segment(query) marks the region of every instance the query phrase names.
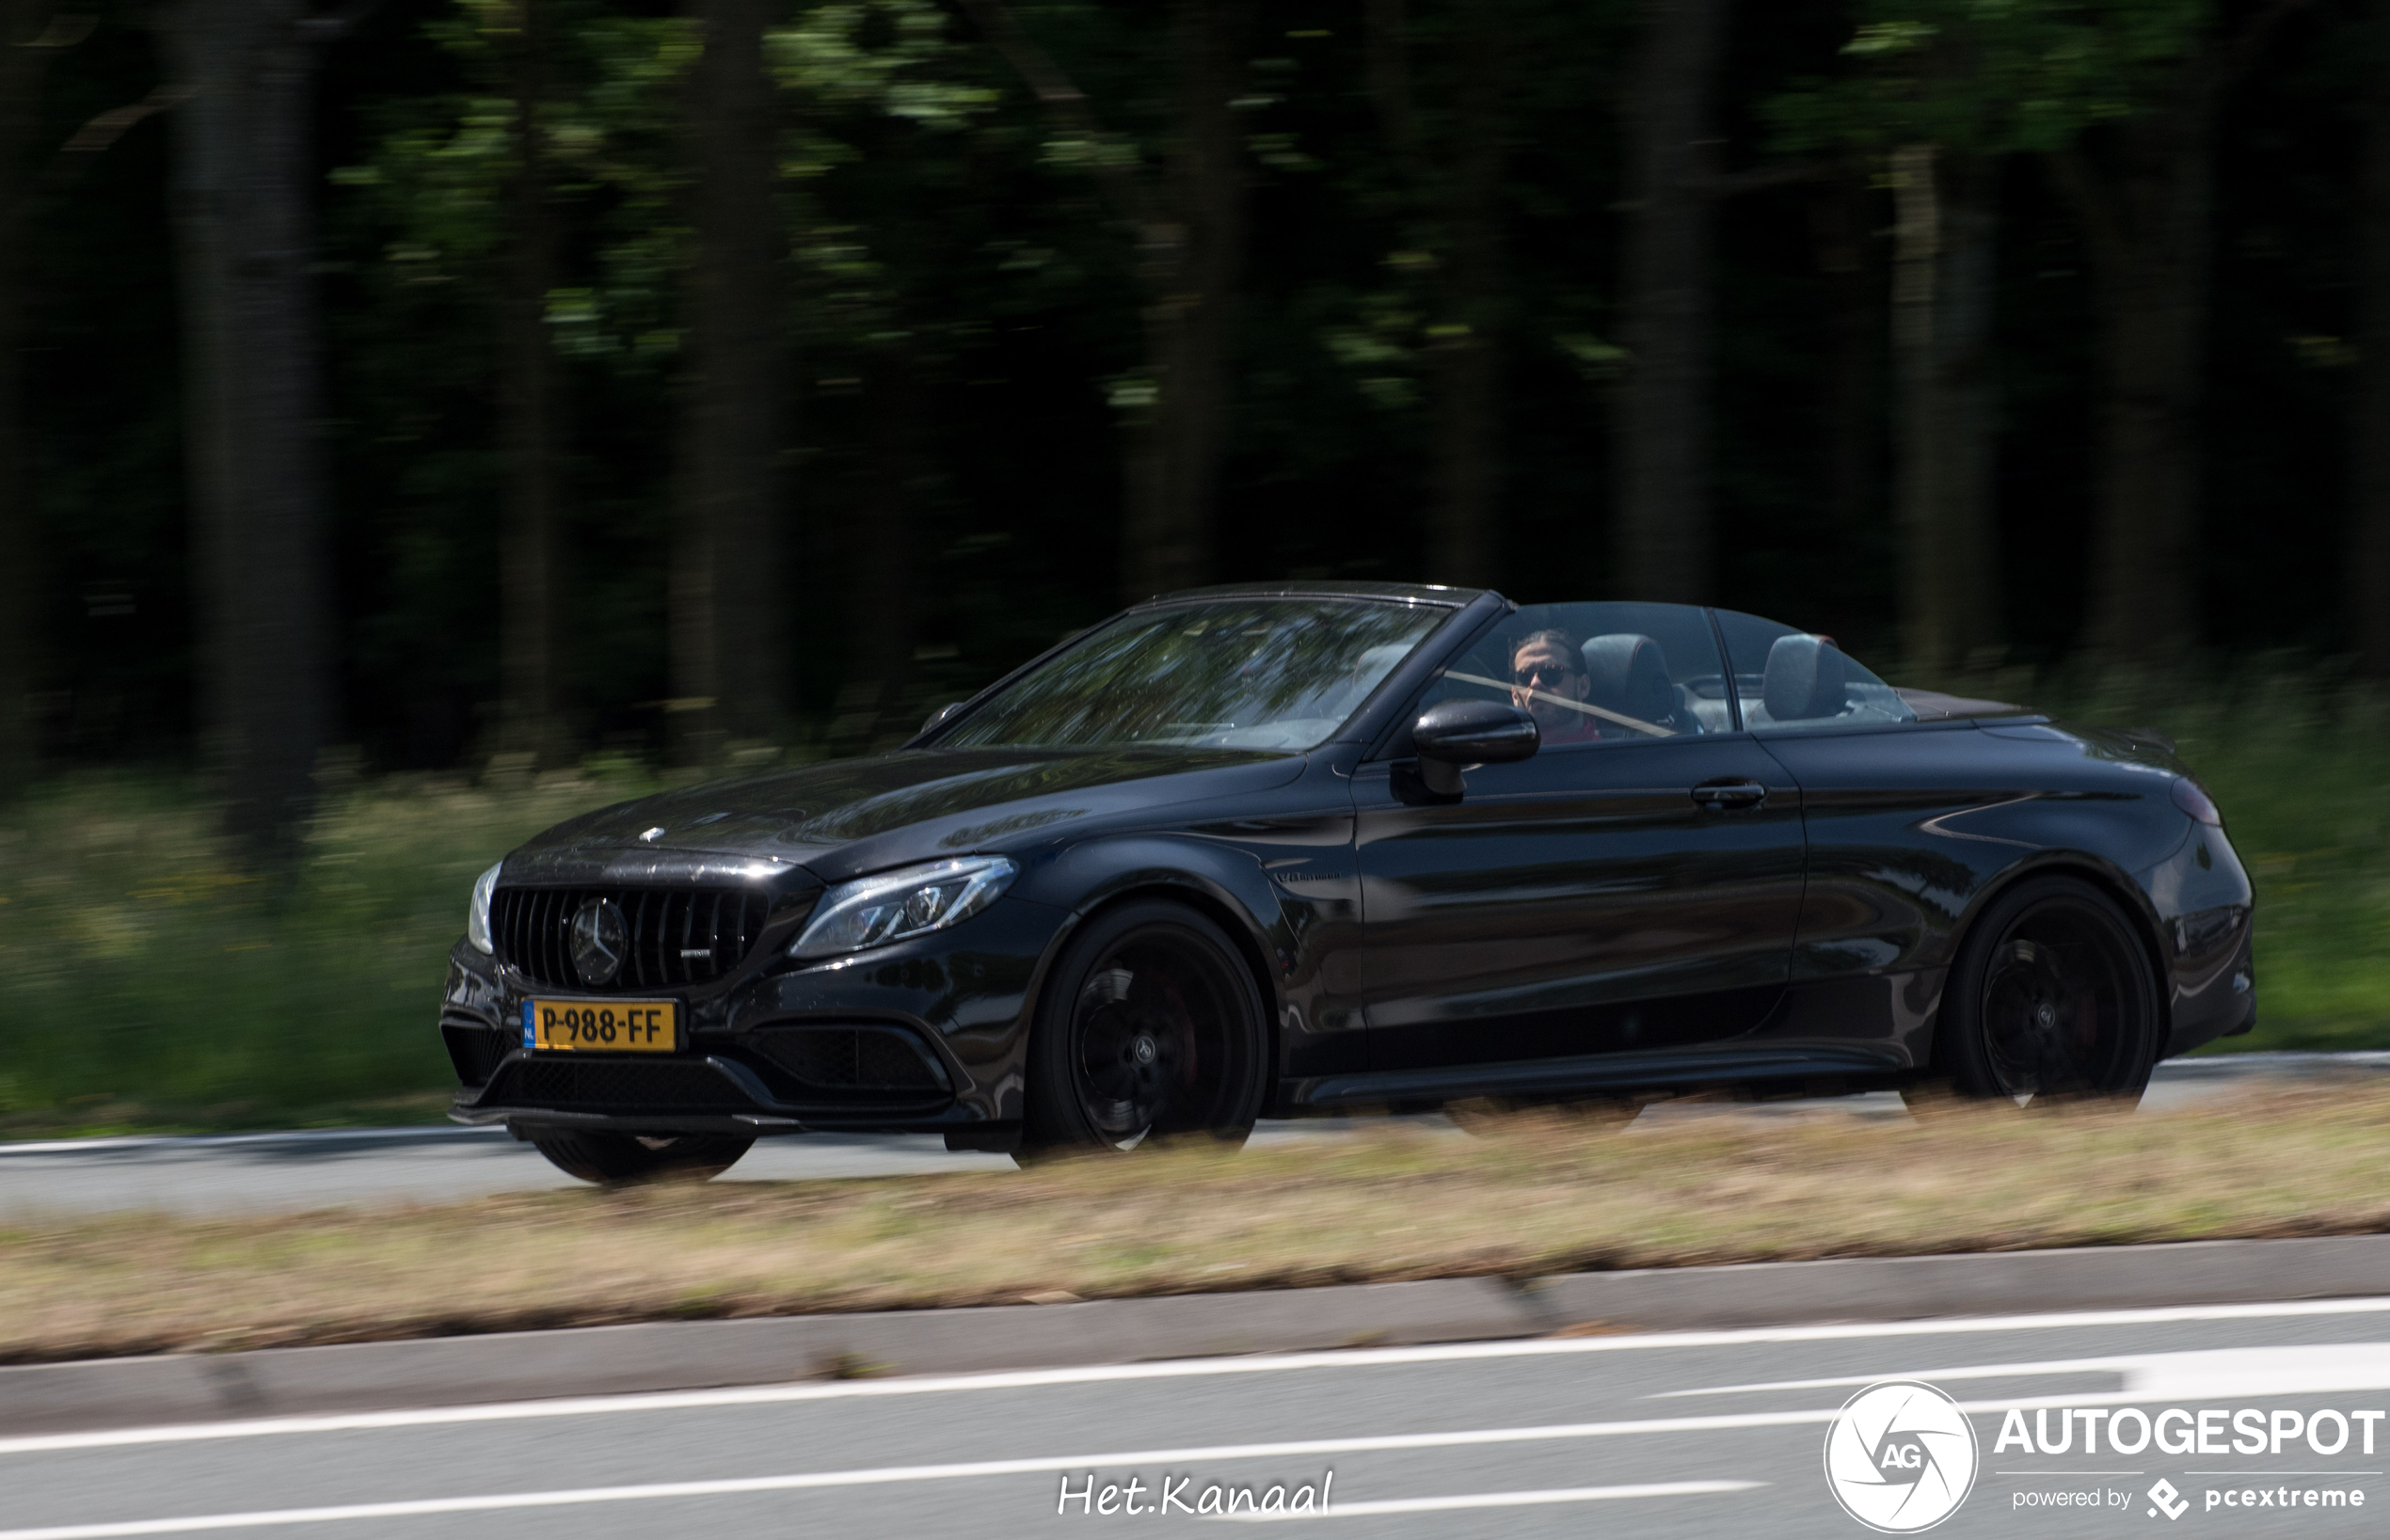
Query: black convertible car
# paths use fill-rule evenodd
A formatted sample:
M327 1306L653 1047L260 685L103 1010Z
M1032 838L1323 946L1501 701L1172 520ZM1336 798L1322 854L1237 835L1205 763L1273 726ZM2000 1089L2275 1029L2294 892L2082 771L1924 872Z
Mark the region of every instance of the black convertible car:
M1490 592L1360 583L1221 587L1155 599L1069 640L933 720L900 752L677 789L571 819L517 849L480 878L447 983L440 1025L462 1084L454 1117L509 1125L569 1172L598 1182L726 1167L758 1136L818 1130L943 1131L953 1147L1038 1153L1196 1131L1236 1139L1258 1119L1341 1109L1575 1101L1725 1086L1760 1091L1929 1086L1973 1097L2138 1096L2156 1060L2253 1024L2252 889L2212 802L2157 734L2064 727L2022 708L1890 689L1824 638L1735 611L1634 602L1518 606Z

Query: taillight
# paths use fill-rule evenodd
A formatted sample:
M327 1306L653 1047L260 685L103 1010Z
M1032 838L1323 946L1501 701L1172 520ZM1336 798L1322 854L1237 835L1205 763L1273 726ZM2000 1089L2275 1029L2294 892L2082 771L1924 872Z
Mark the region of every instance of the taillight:
M2172 784L2172 799L2181 810L2200 823L2221 828L2223 824L2221 811L2211 798L2193 781L2187 777L2177 777Z

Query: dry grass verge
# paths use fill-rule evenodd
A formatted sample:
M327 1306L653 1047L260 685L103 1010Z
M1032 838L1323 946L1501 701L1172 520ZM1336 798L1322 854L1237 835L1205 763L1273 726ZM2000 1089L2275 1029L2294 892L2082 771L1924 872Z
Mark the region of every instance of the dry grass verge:
M1840 1118L1702 1120L1623 1135L1563 1119L1515 1120L1476 1140L1404 1127L1235 1154L1187 1148L1016 1173L529 1195L446 1206L223 1220L134 1217L16 1221L0 1228L0 1361L348 1341L653 1320L1016 1302L1034 1295L1118 1296L1474 1275L2390 1230L2381 1174L2390 1093L2353 1090L2251 1098L2165 1115L1968 1113L1914 1125Z

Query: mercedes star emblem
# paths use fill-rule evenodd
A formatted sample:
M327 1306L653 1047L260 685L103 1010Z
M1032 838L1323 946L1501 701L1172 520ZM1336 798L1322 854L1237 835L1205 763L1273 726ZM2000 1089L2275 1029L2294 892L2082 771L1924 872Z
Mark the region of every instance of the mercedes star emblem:
M570 954L576 972L583 983L594 988L610 983L616 977L629 948L628 928L622 912L611 899L592 898L582 902L573 918L570 929Z

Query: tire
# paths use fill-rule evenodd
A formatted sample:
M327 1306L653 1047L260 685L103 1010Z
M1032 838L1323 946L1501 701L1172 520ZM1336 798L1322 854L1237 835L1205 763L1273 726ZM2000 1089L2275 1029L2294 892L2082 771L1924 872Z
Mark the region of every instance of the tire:
M581 1180L608 1186L657 1180L706 1181L730 1167L751 1148L754 1139L728 1135L687 1135L669 1136L644 1136L598 1131L557 1131L534 1133L530 1140L553 1166Z
M2049 877L2028 880L1997 897L1969 929L1945 982L1936 1046L1934 1081L1903 1092L1914 1110L1927 1111L1954 1102L2010 1102L2020 1105L2096 1100L2136 1104L2145 1088L2159 1047L2161 984L2158 968L2130 916L2107 894L2077 879Z
M1081 1151L1127 1151L1152 1139L1198 1135L1241 1146L1258 1115L1267 1082L1267 1022L1259 990L1236 947L1218 925L1187 906L1166 900L1137 900L1100 915L1065 945L1038 1004L1028 1048L1023 1141L1015 1159L1025 1167L1055 1154Z

